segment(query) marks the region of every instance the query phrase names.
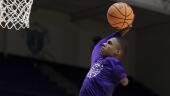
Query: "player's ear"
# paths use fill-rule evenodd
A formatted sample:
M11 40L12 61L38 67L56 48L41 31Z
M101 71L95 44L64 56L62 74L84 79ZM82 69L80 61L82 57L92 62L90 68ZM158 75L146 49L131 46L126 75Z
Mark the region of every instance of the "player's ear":
M120 55L121 53L120 49L119 51L118 49L116 52L117 55Z

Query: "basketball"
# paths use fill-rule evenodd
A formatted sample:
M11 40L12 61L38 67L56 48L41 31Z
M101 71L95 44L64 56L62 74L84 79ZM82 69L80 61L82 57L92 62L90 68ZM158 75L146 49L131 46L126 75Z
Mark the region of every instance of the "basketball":
M132 8L127 4L122 2L119 2L112 4L109 8L107 12L107 18L108 22L111 26L112 27L116 29L121 30L126 28L132 25L132 24L134 20L134 14Z

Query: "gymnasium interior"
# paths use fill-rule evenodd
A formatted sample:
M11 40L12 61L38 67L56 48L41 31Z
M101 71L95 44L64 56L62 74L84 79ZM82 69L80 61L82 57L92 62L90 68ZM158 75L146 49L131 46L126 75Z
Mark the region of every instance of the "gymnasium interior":
M3 96L78 96L84 79L90 68L90 63L91 53L94 46L100 39L110 34L114 31L108 23L106 16L108 7L113 3L123 1L123 0L34 0L33 3L30 15L30 28L28 29L15 30L14 28L10 29L5 29L0 26L0 95ZM127 3L131 6L134 12L135 16L133 27L127 34L126 38L128 45L127 57L123 60L128 76L130 82L128 86L124 87L120 85L118 86L112 96L170 96L170 74L170 59L169 61L170 53L170 4L170 0L124 0Z

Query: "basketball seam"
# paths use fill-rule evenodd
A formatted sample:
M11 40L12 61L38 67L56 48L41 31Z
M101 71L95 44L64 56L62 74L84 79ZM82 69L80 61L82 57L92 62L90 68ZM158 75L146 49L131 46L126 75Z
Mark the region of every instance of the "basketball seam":
M118 25L116 24L125 23L123 22L117 22L119 23L110 24L113 25Z
M129 5L128 4L126 5L128 9L128 6L131 10L131 11L127 16L127 17L131 15L133 11Z
M110 25L116 25L122 23L127 23L129 26L129 23L125 21L126 22L120 22L112 24Z
M126 22L123 23L127 23L128 27L130 25L128 24L130 23Z
M115 6L114 6L120 13L121 15L126 16Z
M129 23L127 22L123 22L126 23L128 26L129 28Z
M129 26L129 23L125 21L126 22L120 22L112 24L110 25L116 25L122 23L127 23Z
M126 6L124 6L125 10L125 16L124 21L121 27L122 29L125 23L126 17Z
M111 15L109 12L108 15L114 18L120 19L124 19L124 18L121 18ZM126 20L133 20L131 19L125 19Z
M114 6L119 12L121 15L126 16L126 13L125 15L115 6ZM131 11L127 16L127 17L131 15L133 11L132 9ZM127 6L130 7L128 4ZM125 11L126 9L126 8L125 6Z
M131 15L133 11L131 11L127 16L127 17Z

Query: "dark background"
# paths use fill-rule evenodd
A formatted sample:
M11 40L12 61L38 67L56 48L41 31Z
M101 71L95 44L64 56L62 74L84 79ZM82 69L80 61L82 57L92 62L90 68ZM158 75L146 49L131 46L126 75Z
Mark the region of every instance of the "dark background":
M108 7L116 1L112 0L34 0L30 17L30 29L22 29L18 31L14 29L9 30L1 28L0 37L0 95L3 96L78 96L81 85L90 67L90 57L93 46L99 39L110 34L113 30L108 23L106 19L106 14ZM118 86L113 96L170 96L170 82L169 70L170 66L169 56L170 42L170 33L169 29L170 25L170 8L168 0L127 0L127 1L133 8L135 15L135 21L132 29L125 37L128 43L128 53L124 61L127 73L129 74L130 84L126 87Z

